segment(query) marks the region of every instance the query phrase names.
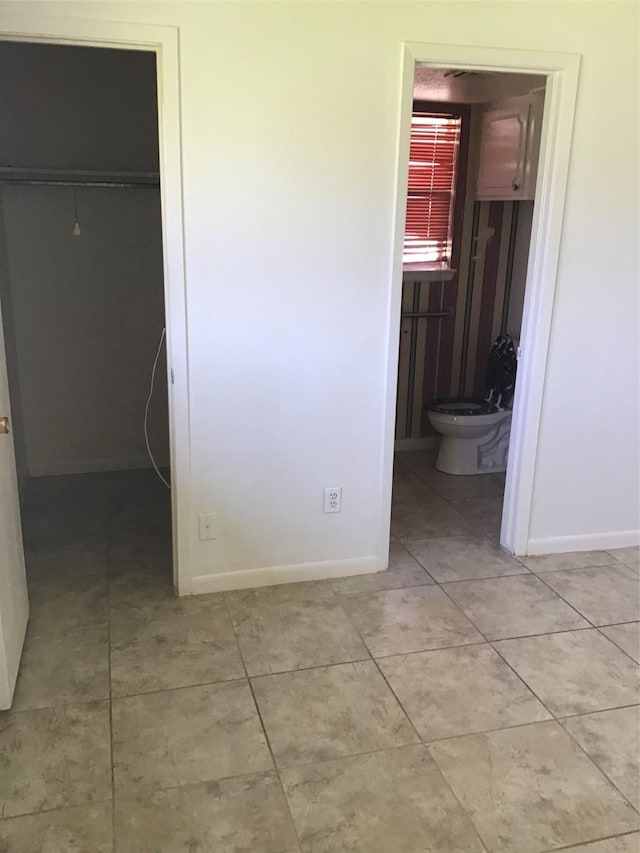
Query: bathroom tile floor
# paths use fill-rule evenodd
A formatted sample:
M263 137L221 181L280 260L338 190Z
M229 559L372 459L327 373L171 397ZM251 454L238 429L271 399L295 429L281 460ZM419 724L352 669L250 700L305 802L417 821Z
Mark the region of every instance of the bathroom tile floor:
M5 853L474 853L541 853L558 849L578 853L639 853L639 717L640 574L638 548L516 560L497 546L504 477L451 478L434 470L432 453L397 454L390 569L379 574L181 599L172 595L168 494L149 471L39 479L30 482L23 515L32 614L13 710L0 713L0 852Z

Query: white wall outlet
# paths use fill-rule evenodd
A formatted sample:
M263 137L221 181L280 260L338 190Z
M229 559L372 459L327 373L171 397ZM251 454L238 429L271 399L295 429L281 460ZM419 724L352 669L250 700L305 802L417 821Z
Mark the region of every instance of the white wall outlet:
M342 493L342 487L329 487L324 489L324 513L335 513L341 511Z
M216 513L199 514L199 540L209 540L217 538L217 522Z

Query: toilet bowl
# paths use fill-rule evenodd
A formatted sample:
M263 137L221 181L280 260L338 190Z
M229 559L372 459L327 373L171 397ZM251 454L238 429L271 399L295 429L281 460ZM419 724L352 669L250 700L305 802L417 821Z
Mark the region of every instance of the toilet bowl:
M485 400L462 398L451 398L434 400L426 406L429 419L435 430L442 436L435 468L445 473L456 475L471 475L506 471L511 423L511 406L515 381L516 363L515 345L509 335L501 335L495 341L490 351L487 368L487 396Z

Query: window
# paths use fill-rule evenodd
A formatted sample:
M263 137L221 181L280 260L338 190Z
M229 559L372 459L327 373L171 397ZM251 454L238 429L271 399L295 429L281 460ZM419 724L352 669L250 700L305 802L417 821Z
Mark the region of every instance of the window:
M458 154L460 141L461 118L448 113L416 112L412 115L407 209L403 258L403 263L451 263L452 226Z

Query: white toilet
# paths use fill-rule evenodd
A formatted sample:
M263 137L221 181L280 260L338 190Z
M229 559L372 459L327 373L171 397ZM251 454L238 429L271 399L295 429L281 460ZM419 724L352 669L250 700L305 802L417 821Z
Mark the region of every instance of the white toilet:
M502 472L506 470L511 424L511 412L516 370L516 351L512 338L507 335L500 335L493 344L489 355L487 367L487 395L485 400L454 398L433 400L427 407L428 417L434 428L442 437L435 468L445 473L456 475L471 475Z

